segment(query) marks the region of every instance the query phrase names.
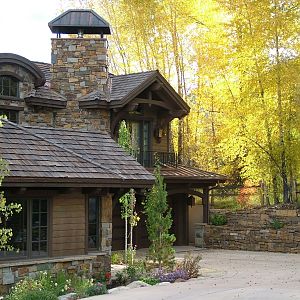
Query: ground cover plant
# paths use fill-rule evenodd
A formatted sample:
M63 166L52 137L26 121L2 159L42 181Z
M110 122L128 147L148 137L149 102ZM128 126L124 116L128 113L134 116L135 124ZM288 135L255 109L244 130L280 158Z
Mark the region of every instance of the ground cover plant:
M80 276L74 274L70 275L63 271L61 271L56 274L52 274L49 272L41 272L34 278L30 278L28 277L18 283L12 288L10 292L4 299L7 300L32 300L39 299L48 300L57 299L58 296L64 295L70 293L75 293L76 295L74 299L78 299L91 296L105 294L107 290L105 282L97 282L91 278Z
M210 221L212 225L219 226L226 225L227 223L227 217L225 215L221 214L212 214L210 217Z
M278 220L279 219L274 219L272 220L271 220L270 224L273 229L278 230L284 227L284 223Z

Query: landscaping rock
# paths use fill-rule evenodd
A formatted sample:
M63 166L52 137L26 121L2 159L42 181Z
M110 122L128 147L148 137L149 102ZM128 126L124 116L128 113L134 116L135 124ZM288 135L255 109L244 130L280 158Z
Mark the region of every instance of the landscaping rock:
M118 286L120 287L113 288L108 290L108 294L116 294L120 292L125 290L129 290L129 288L125 286Z
M170 285L172 283L168 282L162 282L157 284L160 286Z
M63 295L58 297L58 300L72 300L76 299L77 295L76 293L68 293L70 294Z
M185 282L186 280L182 278L178 278L174 281L175 283L180 282Z
M142 281L136 281L132 282L126 286L130 289L143 287L147 287L150 286L150 285Z

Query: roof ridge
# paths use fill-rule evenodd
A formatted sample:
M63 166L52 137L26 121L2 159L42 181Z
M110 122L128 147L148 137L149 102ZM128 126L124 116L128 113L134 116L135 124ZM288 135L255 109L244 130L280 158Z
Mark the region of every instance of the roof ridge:
M69 149L67 149L60 145L45 138L38 134L31 132L29 129L14 123L5 119L1 118L0 117L0 121L7 123L36 137L37 138L47 142L65 151L69 152L69 153L78 157L81 159L86 161L102 169L112 173L118 176L122 179L125 179L125 177L121 174L119 172L115 172L114 170L104 167L90 159L83 156Z
M127 76L132 75L147 73L155 73L153 72L158 73L160 72L156 69L157 70L150 70L137 72L125 74L118 74L120 75L111 74L113 79L114 76L115 77Z

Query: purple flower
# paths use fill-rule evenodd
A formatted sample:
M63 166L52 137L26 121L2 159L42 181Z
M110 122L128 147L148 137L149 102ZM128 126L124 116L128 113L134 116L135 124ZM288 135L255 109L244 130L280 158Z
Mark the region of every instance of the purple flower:
M169 282L173 283L174 282L178 279L188 280L189 278L189 277L186 271L181 269L176 269L175 271L167 273L162 273L164 272L160 269L155 275L154 273L154 277L158 278L160 281L161 282Z

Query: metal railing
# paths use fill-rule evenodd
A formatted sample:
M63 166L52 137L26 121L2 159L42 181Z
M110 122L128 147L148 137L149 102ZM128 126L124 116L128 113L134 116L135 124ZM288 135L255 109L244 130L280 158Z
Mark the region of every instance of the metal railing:
M162 165L170 165L176 167L178 166L178 156L176 153L172 152L167 152L147 151L141 151L131 150L131 155L141 164L146 168L150 168L154 167L157 162Z

